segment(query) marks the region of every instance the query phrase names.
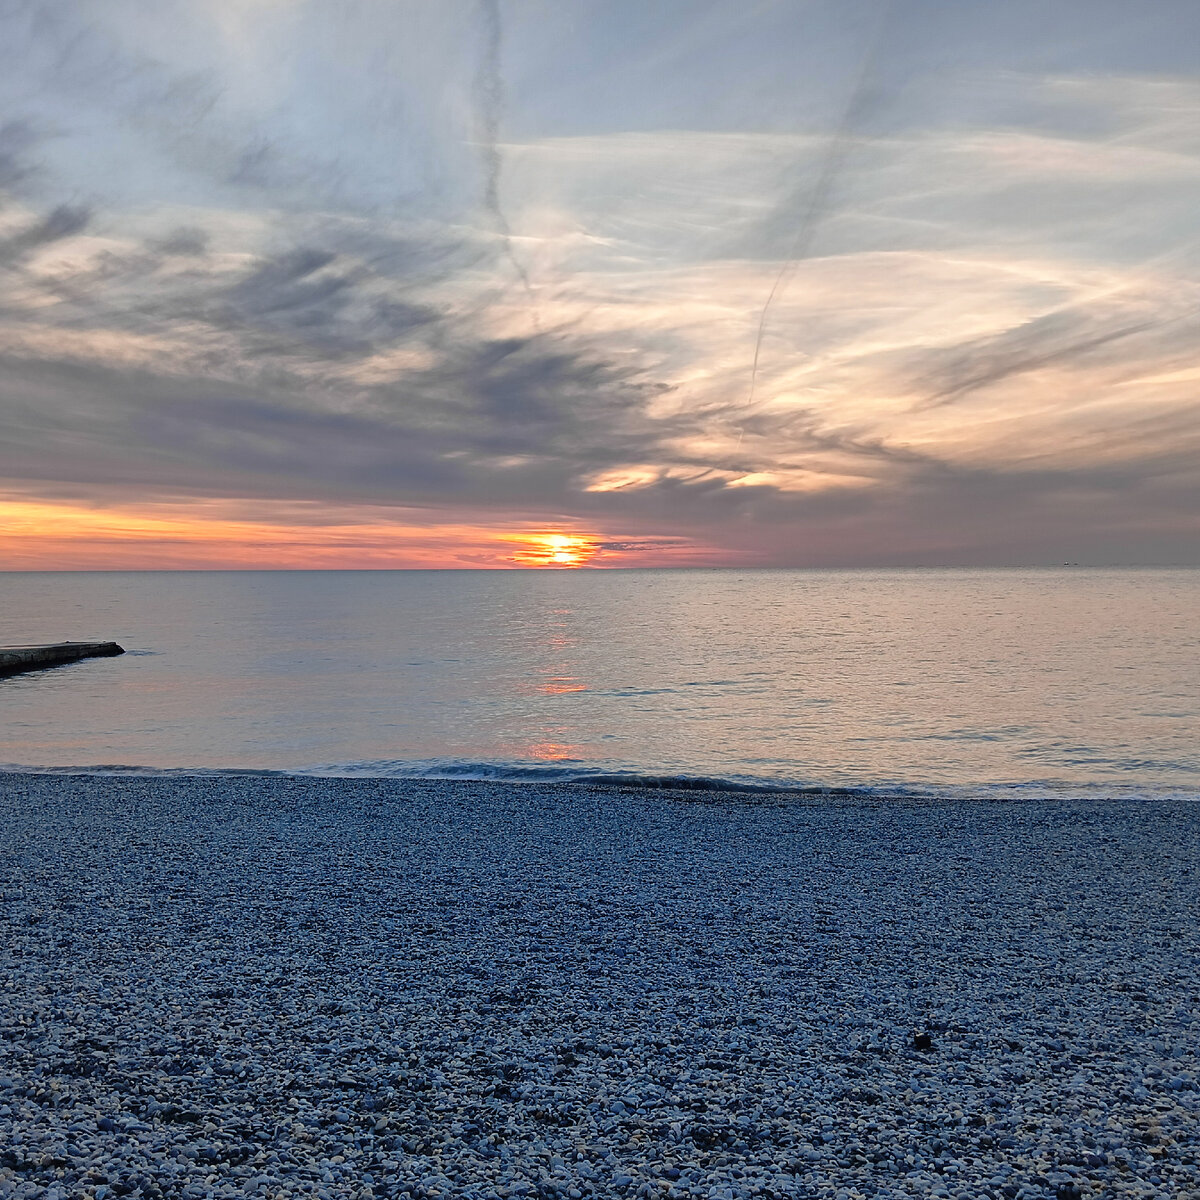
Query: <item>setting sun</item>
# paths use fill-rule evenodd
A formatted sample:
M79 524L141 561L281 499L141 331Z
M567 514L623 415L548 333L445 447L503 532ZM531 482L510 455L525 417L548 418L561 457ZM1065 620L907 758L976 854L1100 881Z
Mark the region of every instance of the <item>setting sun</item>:
M584 566L594 558L599 549L595 542L583 537L555 532L534 534L525 539L528 548L517 554L516 559L521 565L572 568Z
M551 552L551 562L562 565L576 565L581 559L579 548L579 543L573 543L571 539L560 535L549 537L548 542Z

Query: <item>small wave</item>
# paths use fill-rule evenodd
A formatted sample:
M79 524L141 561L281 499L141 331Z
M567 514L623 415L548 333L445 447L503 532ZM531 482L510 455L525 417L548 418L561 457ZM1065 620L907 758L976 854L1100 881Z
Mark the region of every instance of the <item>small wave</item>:
M864 783L734 774L722 775L651 771L622 766L604 767L576 760L549 763L513 761L503 762L477 762L453 759L431 759L315 765L287 772L293 776L564 784L601 787L757 794L784 794L811 797L887 800L919 799L974 800L1029 799L1200 799L1200 794L1185 789L1105 783L1084 784L1045 780L985 782L975 785L952 785L892 780Z
M1176 787L1099 782L1086 784L1049 780L983 782L973 785L953 785L900 781L851 783L790 778L652 771L620 766L607 768L575 759L553 763L518 761L489 762L452 759L370 761L308 765L292 768L218 767L155 767L121 764L100 764L77 766L35 766L0 763L0 774L33 774L73 776L326 778L568 785L604 788L789 796L811 799L888 801L921 800L963 801L1106 800L1136 801L1157 800L1199 801L1200 792Z
M529 783L565 783L591 786L758 793L807 791L823 793L846 790L741 776L719 776L650 772L631 769L603 769L578 761L549 764L530 762L471 762L459 760L402 761L317 765L290 772L296 776L391 778L397 779Z
M597 787L753 794L799 794L831 797L900 794L906 789L840 786L761 779L620 770L606 771L580 766L510 763L471 763L452 760L432 762L383 762L315 765L291 769L235 767L155 767L121 764L99 764L72 766L34 766L19 764L0 764L0 774L27 774L69 776L200 778L232 777L363 779L530 784L567 784ZM914 789L912 795L927 795L930 791Z
M281 769L241 767L153 767L141 765L115 764L101 764L61 766L30 765L6 763L0 763L0 774L24 774L81 776L198 777L221 776L289 777L298 773Z

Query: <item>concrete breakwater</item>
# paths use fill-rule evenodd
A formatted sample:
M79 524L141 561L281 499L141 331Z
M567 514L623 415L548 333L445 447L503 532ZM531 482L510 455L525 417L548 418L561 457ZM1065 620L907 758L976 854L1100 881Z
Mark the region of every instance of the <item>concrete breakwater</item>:
M84 658L102 656L115 656L125 653L124 648L115 642L67 642L43 645L0 647L0 675L7 675L40 669Z

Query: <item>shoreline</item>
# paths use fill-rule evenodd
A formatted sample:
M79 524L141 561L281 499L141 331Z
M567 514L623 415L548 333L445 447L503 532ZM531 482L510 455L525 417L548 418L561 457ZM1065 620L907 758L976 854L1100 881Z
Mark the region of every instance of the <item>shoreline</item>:
M128 764L38 765L0 762L0 778L45 776L62 778L199 780L280 779L413 785L546 787L663 793L694 793L736 797L748 803L755 796L800 802L1053 803L1200 803L1200 788L1162 783L1007 781L974 785L889 782L874 783L791 781L768 776L693 774L630 769L528 765L520 762L427 767L416 759L412 763L382 764L377 771L362 765L281 767L225 766L149 766Z
M1191 801L1022 800L1016 805L906 797L799 797L500 782L262 775L85 775L0 773L0 946L7 984L0 994L0 1109L9 1105L15 1136L0 1160L0 1192L69 1196L590 1196L995 1196L1176 1196L1200 1188L1200 1159L1186 1138L1200 1111L1200 947L1192 915L1200 908L1200 812Z

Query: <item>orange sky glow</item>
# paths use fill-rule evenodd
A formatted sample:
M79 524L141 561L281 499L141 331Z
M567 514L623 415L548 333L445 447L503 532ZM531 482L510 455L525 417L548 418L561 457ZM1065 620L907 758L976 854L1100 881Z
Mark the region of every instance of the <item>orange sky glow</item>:
M0 570L179 569L487 569L718 565L726 556L680 539L657 539L650 543L606 541L598 535L569 529L492 526L467 522L430 524L388 518L376 510L323 512L316 506L258 506L262 516L255 520L224 504L203 501L142 507L102 508L9 499L0 501Z

